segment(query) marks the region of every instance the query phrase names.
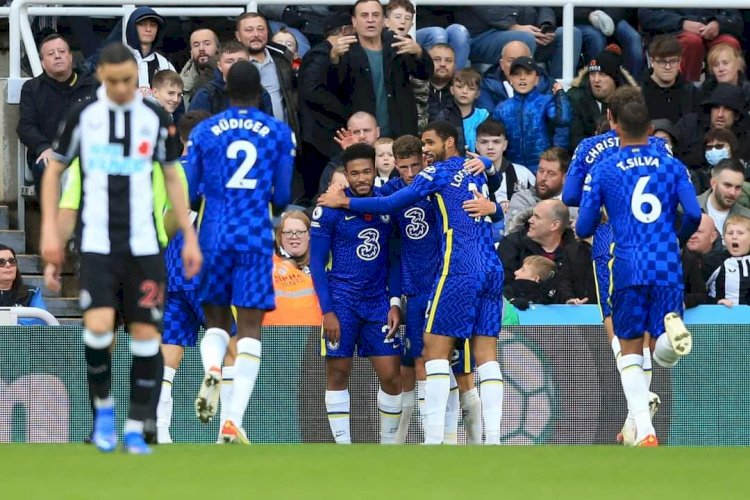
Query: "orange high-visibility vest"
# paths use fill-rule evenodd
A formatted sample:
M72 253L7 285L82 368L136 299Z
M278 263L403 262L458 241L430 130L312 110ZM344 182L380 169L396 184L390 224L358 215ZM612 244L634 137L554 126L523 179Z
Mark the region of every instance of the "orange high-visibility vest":
M269 326L307 325L318 326L322 325L322 316L318 299L315 293L311 276L298 269L293 262L285 260L274 254L273 261L274 265L273 272L274 287L276 303L276 309L267 313L264 317L263 324Z

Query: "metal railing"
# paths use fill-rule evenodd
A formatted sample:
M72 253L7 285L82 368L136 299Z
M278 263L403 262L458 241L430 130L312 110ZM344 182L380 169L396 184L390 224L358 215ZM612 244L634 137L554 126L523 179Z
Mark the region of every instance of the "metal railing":
M49 312L43 309L34 307L2 307L0 310L0 325L18 325L17 318L33 318L43 320L47 325L54 326L59 326L60 324L56 317Z

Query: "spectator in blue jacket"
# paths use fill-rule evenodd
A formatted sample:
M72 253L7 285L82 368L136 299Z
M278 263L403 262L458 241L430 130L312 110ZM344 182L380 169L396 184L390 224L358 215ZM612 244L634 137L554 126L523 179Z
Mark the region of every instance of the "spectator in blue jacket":
M509 144L506 156L511 162L523 165L536 174L540 154L552 146L556 146L567 149L569 144L568 128L571 118L571 109L567 96L559 83L553 84L551 93L542 93L536 88L539 78L537 64L530 57L521 57L514 60L510 67L510 79L514 92L514 96L498 105L493 112L493 119L500 121L505 125Z
M513 96L514 92L510 80L510 66L515 59L521 57L532 57L531 49L523 41L513 41L508 43L503 47L499 61L484 72L481 87L481 92L476 104L477 108L482 108L492 111L502 102ZM542 68L538 68L539 81L536 88L542 93L550 93L553 81Z
M34 307L46 310L47 308L42 296L42 290L38 287L32 287L24 284L19 267L15 251L11 248L5 245L0 244L0 307ZM28 318L19 318L18 324L26 326L39 325L45 325L44 321L38 319Z

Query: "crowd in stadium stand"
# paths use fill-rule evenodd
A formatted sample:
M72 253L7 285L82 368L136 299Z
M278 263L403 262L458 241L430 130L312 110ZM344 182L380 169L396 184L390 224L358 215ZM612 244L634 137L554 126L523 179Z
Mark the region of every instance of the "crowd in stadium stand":
M144 95L153 96L155 75L166 70L179 79L182 97L172 114L176 123L187 110L204 110L214 114L228 108L225 80L232 63L247 58L258 67L265 92L262 109L291 126L298 138L296 206L313 207L315 198L342 175L341 150L361 141L378 148L379 177L396 176L389 141L405 134L418 135L429 121L446 120L460 130L460 148L489 158L502 174L503 184L493 195L506 212L504 236L496 248L505 268L506 296L522 309L530 303L596 303L597 297L591 266L591 242L573 234L576 211L560 202L571 156L582 139L608 131L607 100L616 87L626 85L640 88L651 111L655 132L688 167L705 215L699 229L684 247L686 305L750 303L750 272L743 272L740 285L733 282L731 273L750 252L750 182L748 135L750 92L743 49L745 12L729 9L575 9L574 54L583 54L576 62L579 72L566 92L556 80L562 77L562 34L560 9L515 6L483 7L420 7L417 14L409 0L391 0L381 11L370 9L353 27L351 7L299 6L261 6L259 13L247 13L233 21L167 20L154 8L138 7L125 25L126 39L139 64L139 88ZM37 34L44 73L24 84L17 133L28 149L28 163L37 180L45 168L58 124L73 104L93 98L98 84L90 70L105 39L95 18L60 18L55 24L64 36L46 28ZM308 278L284 285L309 290L309 218L297 212L279 226L277 259L293 263L285 272ZM107 32L108 39L119 39L123 28L119 25ZM368 42L382 40L382 51L368 49ZM71 45L84 55L75 66ZM408 36L416 17L416 38Z

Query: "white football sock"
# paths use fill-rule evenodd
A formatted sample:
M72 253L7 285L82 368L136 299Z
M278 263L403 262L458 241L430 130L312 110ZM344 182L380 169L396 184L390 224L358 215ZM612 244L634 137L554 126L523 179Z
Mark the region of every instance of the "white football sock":
M386 393L380 388L377 397L377 402L380 418L380 444L396 444L396 438L402 414L402 394L392 395Z
M441 444L444 436L446 407L449 396L450 388L450 366L447 359L437 359L425 362L426 377L425 390L424 419L425 435L425 444Z
M425 390L426 380L417 380L417 392L418 418L422 432L424 433L424 412L425 394Z
M227 415L227 419L232 420L235 425L242 427L243 418L255 385L259 371L261 356L261 342L256 339L248 337L243 337L237 343L237 355L235 365L235 375L231 399Z
M460 395L460 405L464 413L464 425L466 432L467 444L472 445L477 445L482 443L482 409L481 400L476 387Z
M647 386L650 389L652 378L652 359L651 352L649 347L643 347L643 364L642 366Z
M642 367L643 359L642 355L631 354L621 356L621 378L623 390L627 400L629 408L636 425L636 442L643 439L650 434L656 434L650 418L649 409L649 393Z
M450 390L448 400L446 407L445 420L445 427L443 440L443 444L454 445L458 445L458 423L460 407L459 406L459 392L457 382L451 369L450 374Z
M503 395L504 387L503 379L498 361L491 361L485 363L477 368L477 372L480 380L480 394L485 434L485 444L492 445L500 444L500 429L502 418Z
M208 328L205 332L204 336L200 343L200 351L204 372L208 372L212 368L220 368L226 353L229 342L229 334L225 331L219 328Z
M615 337L612 338L611 342L611 346L615 360L615 361L619 371L619 362L618 362L621 355L621 347L619 342L619 338L615 336Z
M157 429L164 429L168 430L170 426L173 410L173 406L172 387L174 378L176 373L175 369L164 365L163 377L158 405L157 406L157 416L156 423Z
M410 391L404 391L402 394L402 412L397 433L396 440L396 444L403 444L405 443L414 409L415 405L415 390Z
M134 433L143 434L144 422L130 419L127 419L125 422L123 433L124 434Z
M227 416L231 402L234 385L235 370L235 366L224 366L222 369L222 379L220 387L220 427L222 427L227 418Z
M669 339L667 334L665 333L658 337L653 354L653 360L660 366L666 368L671 368L675 366L679 360L680 356L675 352Z
M350 423L350 398L349 391L345 389L346 390L336 391L325 390L325 402L329 423L334 439L337 444L351 444Z

